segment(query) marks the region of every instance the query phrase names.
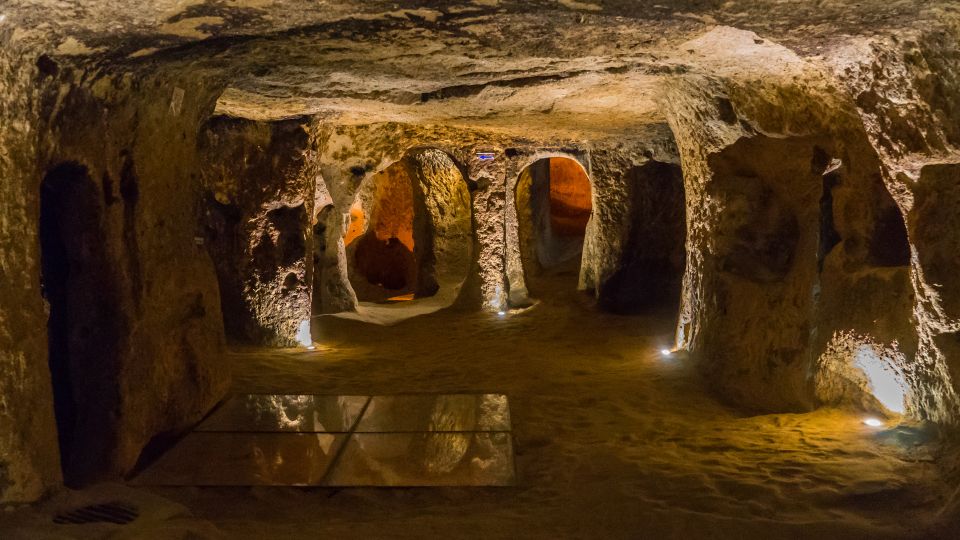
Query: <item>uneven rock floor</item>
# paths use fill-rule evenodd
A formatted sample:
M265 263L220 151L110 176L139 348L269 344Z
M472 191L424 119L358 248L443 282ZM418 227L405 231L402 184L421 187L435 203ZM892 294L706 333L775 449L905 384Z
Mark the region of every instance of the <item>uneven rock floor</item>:
M691 360L678 353L666 359L658 352L671 344L674 316L669 310L646 316L619 316L597 313L586 296L573 292L556 296L524 312L503 317L474 313L437 313L387 327L329 318L317 351L248 349L231 352L236 372L234 392L361 394L492 392L510 395L519 485L511 488L340 489L262 488L149 488L136 492L185 505L194 517L164 522L148 537L171 538L186 532L230 538L804 538L951 538L952 530L930 528L945 497L929 434L919 427L880 430L862 425L861 416L829 409L813 413L751 416L718 403L690 367ZM76 525L67 535L92 538ZM111 526L95 529L111 535L123 527ZM144 523L136 538L152 527Z
M434 314L387 328L331 319L316 352L241 350L232 354L237 374L234 391L351 394L418 392L504 392L510 396L520 485L515 488L376 489L316 490L276 488L238 489L154 489L155 493L179 501L232 537L296 538L322 535L342 538L431 537L639 538L758 537L931 537L926 528L943 499L929 445L917 445L924 433L908 428L886 432L863 426L860 416L830 409L814 413L749 416L723 406L711 397L681 354L664 359L658 351L671 343L673 314L628 317L599 314L577 293L557 296L523 313L502 318L485 314Z

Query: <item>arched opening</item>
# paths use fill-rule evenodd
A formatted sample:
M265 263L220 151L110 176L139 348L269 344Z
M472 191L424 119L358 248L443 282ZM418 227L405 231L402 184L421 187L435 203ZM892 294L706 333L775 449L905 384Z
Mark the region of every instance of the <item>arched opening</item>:
M49 362L63 473L66 485L79 485L94 479L108 460L109 449L115 446L113 429L119 404L118 371L117 361L121 338L126 333L115 276L108 259L102 226L103 206L98 188L84 167L74 163L66 163L51 169L41 183L41 209L39 222L41 249L41 280L43 296L49 304L48 333Z
M515 197L517 209L521 258L527 288L534 296L543 295L551 290L573 290L577 288L586 229L592 213L592 190L590 180L582 166L574 159L562 157L551 157L536 161L521 172L516 186Z
M603 309L618 313L638 313L655 307L668 305L673 309L679 308L680 292L686 259L685 241L686 237L686 206L682 172L679 165L656 161L649 161L642 165L631 168L625 177L629 201L629 224L618 268L599 290L598 303Z
M414 174L409 160L402 160L374 175L367 205L359 198L350 209L351 223L345 241L351 263L351 283L359 301L364 302L384 303L413 298L416 292L417 268L414 252L415 248L414 229Z
M469 190L457 166L446 153L432 149L410 151L405 157L369 178L359 191L348 215L349 221L344 237L349 279L362 311L378 306L397 309L416 304L418 312L438 309L454 304L471 265L473 239Z

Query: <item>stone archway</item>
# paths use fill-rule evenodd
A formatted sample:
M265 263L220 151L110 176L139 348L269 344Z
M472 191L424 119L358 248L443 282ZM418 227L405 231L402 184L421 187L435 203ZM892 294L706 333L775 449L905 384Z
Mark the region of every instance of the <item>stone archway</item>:
M404 318L403 309L412 308L410 316L451 306L456 302L471 267L473 252L473 229L470 196L467 184L453 159L443 151L426 148L412 150L398 161L366 179L358 191L348 215L349 221L343 237L349 282L358 301L360 314L389 311L387 319Z
M517 232L523 283L511 283L511 290L522 286L527 294L541 294L554 287L565 287L571 283L570 290L578 287L583 246L593 208L593 188L587 172L579 162L569 157L544 157L525 167L519 174L514 191L514 197L517 216Z

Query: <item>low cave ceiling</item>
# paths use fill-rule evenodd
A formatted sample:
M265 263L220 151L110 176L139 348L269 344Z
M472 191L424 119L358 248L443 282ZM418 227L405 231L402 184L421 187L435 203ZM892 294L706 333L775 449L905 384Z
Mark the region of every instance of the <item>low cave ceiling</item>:
M389 121L466 125L522 134L534 127L561 137L623 136L641 126L663 123L656 93L665 77L692 70L710 60L702 47L689 47L690 41L717 27L733 27L772 40L771 63L785 57L816 58L832 47L860 37L917 27L958 12L958 3L905 0L865 0L851 5L847 0L663 0L659 1L595 0L356 1L268 0L86 0L82 1L12 0L4 9L3 32L13 28L13 41L43 43L52 58L89 67L119 66L125 71L169 61L196 75L211 74L225 82L226 90L217 105L217 113L263 121L309 114L336 118L339 125Z

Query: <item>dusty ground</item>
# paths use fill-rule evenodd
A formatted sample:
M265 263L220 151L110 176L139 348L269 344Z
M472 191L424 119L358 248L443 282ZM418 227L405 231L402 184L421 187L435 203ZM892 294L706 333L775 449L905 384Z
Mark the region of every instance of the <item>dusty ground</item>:
M573 292L506 318L474 313L428 315L386 328L330 318L317 352L250 350L235 351L235 392L368 394L411 392L506 392L511 400L519 476L518 487L490 489L156 489L152 492L188 506L200 520L209 520L229 538L533 537L538 538L724 538L760 537L885 538L945 536L949 532L926 529L943 501L930 445L915 445L927 435L908 427L884 432L863 426L860 416L830 409L810 414L750 416L717 403L690 369L691 359L676 355L664 360L658 350L671 344L673 320L670 312L632 317L606 315L595 311L586 297Z

